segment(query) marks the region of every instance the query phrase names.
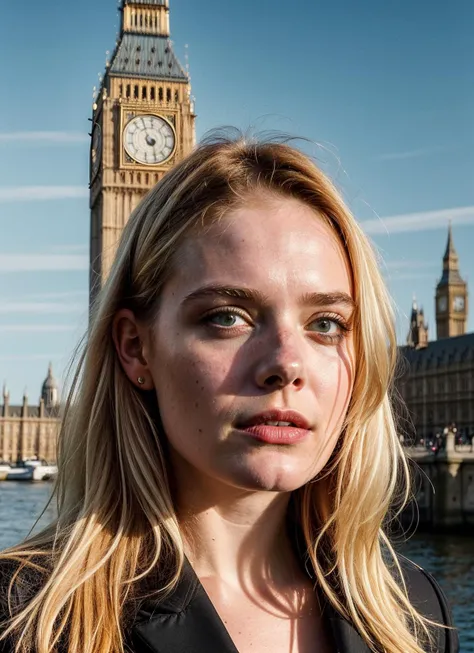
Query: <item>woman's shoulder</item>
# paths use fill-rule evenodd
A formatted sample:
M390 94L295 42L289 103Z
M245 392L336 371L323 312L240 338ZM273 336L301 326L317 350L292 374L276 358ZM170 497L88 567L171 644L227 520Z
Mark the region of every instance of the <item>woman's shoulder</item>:
M406 557L399 554L398 559L403 573L410 602L420 614L429 619L448 627L444 629L436 629L439 645L439 650L448 653L457 653L459 649L459 640L457 630L455 629L451 610L447 597L434 576Z

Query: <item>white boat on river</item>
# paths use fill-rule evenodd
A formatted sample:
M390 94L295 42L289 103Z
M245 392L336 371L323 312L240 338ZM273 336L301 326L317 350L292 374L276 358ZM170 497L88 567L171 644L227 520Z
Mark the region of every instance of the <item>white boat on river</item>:
M0 464L0 480L15 481L46 481L54 479L58 471L57 465L48 465L45 461L28 459L16 465Z

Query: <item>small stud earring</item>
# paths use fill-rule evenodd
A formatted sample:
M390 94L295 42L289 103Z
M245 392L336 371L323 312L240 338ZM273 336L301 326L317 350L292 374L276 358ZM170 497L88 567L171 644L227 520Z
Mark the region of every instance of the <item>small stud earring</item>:
M139 385L144 385L145 383L145 379L142 377L138 377L138 379L137 380Z

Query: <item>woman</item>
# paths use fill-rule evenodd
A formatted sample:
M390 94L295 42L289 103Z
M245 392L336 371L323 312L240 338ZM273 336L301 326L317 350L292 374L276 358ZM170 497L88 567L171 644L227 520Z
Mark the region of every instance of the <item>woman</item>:
M398 440L390 398L397 349L390 303L369 242L329 181L306 156L284 144L221 139L201 145L148 195L126 225L112 270L94 309L89 335L66 410L60 441L57 522L40 534L3 554L4 620L5 651L144 652L361 652L420 653L425 650L457 652L457 641L443 595L429 575L395 555L382 528L400 482L404 500L408 495L408 468Z

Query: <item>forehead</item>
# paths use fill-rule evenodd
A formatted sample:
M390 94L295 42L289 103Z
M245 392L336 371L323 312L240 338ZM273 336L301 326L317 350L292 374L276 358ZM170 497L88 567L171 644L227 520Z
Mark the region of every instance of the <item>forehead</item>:
M341 291L351 294L351 274L347 258L342 245L334 230L321 215L309 206L295 199L275 197L256 198L231 210L207 228L186 238L179 251L179 263L171 285L182 287L183 291L190 292L204 283L225 283L259 288L265 292L292 293L319 291Z

